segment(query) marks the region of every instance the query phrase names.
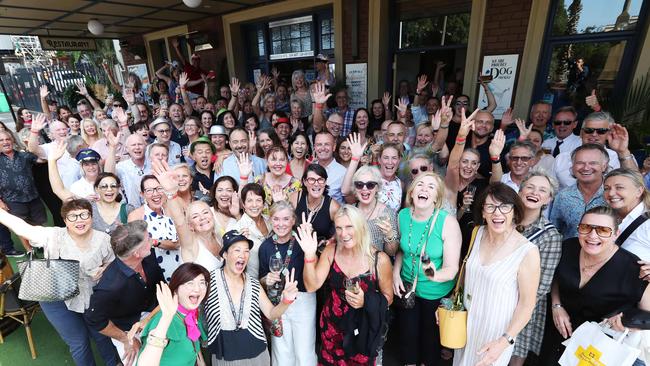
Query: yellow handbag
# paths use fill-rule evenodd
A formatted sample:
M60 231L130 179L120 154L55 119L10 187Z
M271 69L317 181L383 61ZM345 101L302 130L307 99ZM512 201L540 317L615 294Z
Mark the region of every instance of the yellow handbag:
M452 293L451 298L453 305L453 309L446 309L440 306L437 310L437 315L440 332L441 345L451 349L457 349L465 347L467 338L467 311L463 310L463 289L461 284L464 280L464 276L465 266L471 252L478 229L478 226L473 229L471 237L469 249L462 263L459 273L456 285Z

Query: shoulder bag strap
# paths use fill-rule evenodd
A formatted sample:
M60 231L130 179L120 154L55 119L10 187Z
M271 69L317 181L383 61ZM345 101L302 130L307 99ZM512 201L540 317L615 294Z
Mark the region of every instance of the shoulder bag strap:
M472 232L471 236L470 243L467 254L464 258L459 271L458 276L457 282L453 291L452 294L456 295L459 291L462 282L463 282L464 278L465 266L468 259L471 253L476 237L478 231L480 226L475 226Z
M645 212L634 220L621 234L616 240L615 243L619 246L621 246L634 231L646 221L649 219L648 212Z
M425 239L420 253L418 258L417 269L415 272L412 288L414 292L418 281L418 275L420 271L422 264L421 259L425 252L429 237L436 223L440 210L436 209L434 214L430 223L429 232Z

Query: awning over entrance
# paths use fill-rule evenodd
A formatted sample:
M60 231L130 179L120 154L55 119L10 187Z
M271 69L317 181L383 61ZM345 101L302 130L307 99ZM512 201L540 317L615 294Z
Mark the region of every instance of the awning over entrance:
M273 2L276 0L202 0L198 8L189 8L180 0L123 0L109 1L97 0L93 1L77 0L0 0L0 34L76 37L123 38L189 23L196 20ZM92 19L96 19L105 27L102 34L95 36L88 31L88 22Z

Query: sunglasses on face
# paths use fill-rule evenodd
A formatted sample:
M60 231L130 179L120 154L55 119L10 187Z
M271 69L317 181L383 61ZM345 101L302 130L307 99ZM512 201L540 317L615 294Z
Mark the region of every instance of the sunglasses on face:
M107 185L109 184L105 184L103 185L99 185L98 188L103 191L105 191L109 189L117 189L118 187L118 185L117 184L113 184Z
M531 156L511 156L510 159L513 163L514 162L520 161L524 163L528 163L532 158Z
M412 175L416 175L420 172L424 172L428 171L428 166L424 165L417 168L411 169L411 171Z
M571 125L574 121L568 120L556 120L552 122L555 126L559 126L562 125L567 126Z
M593 128L583 127L582 130L583 131L587 134L592 134L595 132L599 135L603 135L607 134L610 130L609 128Z
M455 105L458 106L468 106L469 104L469 102L463 101L459 101L455 102Z
M376 182L371 181L367 182L359 181L355 181L354 184L355 188L359 190L364 189L362 188L366 187L366 189L371 190L377 187L378 183Z
M613 229L609 227L580 223L577 228L579 234L586 235L590 234L595 229L597 236L603 238L607 238L611 237L613 233Z

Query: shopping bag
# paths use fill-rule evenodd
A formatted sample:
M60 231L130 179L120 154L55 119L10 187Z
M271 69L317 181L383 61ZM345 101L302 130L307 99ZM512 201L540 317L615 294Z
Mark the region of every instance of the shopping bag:
M592 322L585 322L576 329L570 338L562 343L566 348L559 361L560 366L589 366L593 365L604 366L631 366L635 361L639 355L640 351L622 343L623 339L627 336L627 331L621 335L618 339L614 339L605 334L598 323Z

